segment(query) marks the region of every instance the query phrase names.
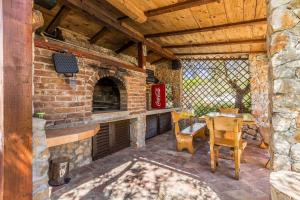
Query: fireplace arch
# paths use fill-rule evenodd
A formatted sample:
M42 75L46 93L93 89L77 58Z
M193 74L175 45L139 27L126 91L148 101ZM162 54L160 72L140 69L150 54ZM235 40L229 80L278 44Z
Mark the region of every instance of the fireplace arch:
M96 83L94 87L93 98L92 106L93 110L93 113L106 112L123 111L127 110L127 94L125 85L123 81L116 77L112 76L104 76L99 79Z

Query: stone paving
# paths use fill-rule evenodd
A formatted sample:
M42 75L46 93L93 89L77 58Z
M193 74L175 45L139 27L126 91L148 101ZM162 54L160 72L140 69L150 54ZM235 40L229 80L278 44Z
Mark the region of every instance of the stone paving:
M72 181L68 184L63 186L52 188L51 199L76 200L76 199L87 200L102 200L106 199L121 200L125 199L144 200L164 199L168 200L213 199L235 200L239 199L244 200L258 200L269 199L269 170L264 167L268 160L268 154L267 150L259 149L256 141L249 140L248 145L243 156L239 181L234 179L234 165L233 161L225 159L220 159L219 167L215 173L211 173L210 168L209 155L208 151L209 147L207 142L201 141L196 142L197 151L193 156L185 152L176 152L175 147L175 138L170 132L151 139L146 142L146 147L138 150L133 148L128 148L106 157L98 160L89 165L71 171ZM220 152L223 157L229 157L229 150Z

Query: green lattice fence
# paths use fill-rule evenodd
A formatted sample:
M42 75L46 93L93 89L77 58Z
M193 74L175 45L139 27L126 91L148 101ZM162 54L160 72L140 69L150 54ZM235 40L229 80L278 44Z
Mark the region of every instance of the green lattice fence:
M240 108L240 112L250 112L251 107L250 84L250 76L248 60L207 60L188 59L182 60L183 72L183 102L182 102L184 109L192 110L199 116L200 116L209 112L216 111L221 107L236 107Z

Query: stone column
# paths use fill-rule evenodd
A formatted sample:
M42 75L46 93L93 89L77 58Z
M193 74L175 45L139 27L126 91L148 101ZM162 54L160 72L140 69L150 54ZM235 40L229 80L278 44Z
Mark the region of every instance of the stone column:
M300 158L299 153L300 149L300 145L296 143L295 137L300 127L299 122L297 126L296 121L300 119L299 113L300 111L300 43L300 0L268 0L268 39L270 63L273 74L273 94L272 123L273 131L271 145L271 166L273 170L291 170L300 172Z
M270 120L271 116L270 105L271 101L270 92L270 75L268 55L264 54L249 54L250 70L251 95L252 107L252 113L256 118L256 122L265 143L269 145L270 136L269 132L270 126Z
M143 115L140 115L136 118L131 120L131 124L130 128L131 134L131 146L138 148L144 147L145 146L145 142L146 126L146 117L143 113Z
M46 120L41 119L33 118L33 154L32 173L33 175L32 180L33 184L32 199L35 200L46 200L50 199L49 196L48 174L49 164L48 160L49 158L49 153L46 140L45 128Z

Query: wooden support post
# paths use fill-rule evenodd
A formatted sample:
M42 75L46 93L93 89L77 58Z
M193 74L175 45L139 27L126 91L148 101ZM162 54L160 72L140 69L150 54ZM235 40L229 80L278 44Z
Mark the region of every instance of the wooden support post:
M0 85L0 200L32 200L32 6L33 0L0 0Z
M138 66L143 69L146 69L146 59L147 49L145 45L141 42L139 42L138 45Z

